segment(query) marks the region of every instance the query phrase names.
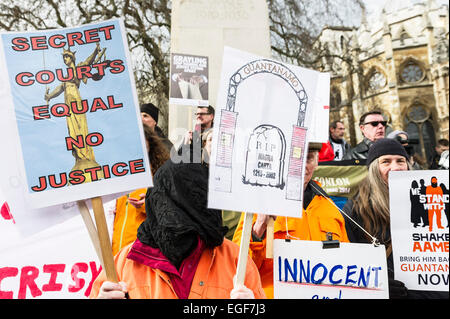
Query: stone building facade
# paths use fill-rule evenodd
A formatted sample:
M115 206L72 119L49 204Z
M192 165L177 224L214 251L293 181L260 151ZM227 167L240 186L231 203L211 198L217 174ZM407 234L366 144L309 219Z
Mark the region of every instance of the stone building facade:
M447 5L439 6L433 0L414 4L404 0L391 0L386 2L382 11L369 23L364 14L360 28L326 27L319 37L320 45L329 52L321 61L321 70L331 72L330 121L341 119L346 126L347 139L353 146L363 139L359 127L359 118L364 112L374 109L381 110L389 123L388 132L395 130L406 130L414 143L416 154L428 159L438 139L449 138L449 38L448 22L449 13Z

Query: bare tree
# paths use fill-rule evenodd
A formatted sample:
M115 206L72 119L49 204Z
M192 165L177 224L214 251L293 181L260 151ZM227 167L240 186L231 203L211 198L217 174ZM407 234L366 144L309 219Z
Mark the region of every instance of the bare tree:
M159 106L163 120L163 130L167 130L169 85L171 0L31 0L27 1L9 0L0 0L0 29L9 31L38 30L72 26L100 21L115 17L123 17L127 32L128 43L135 62L133 68L140 102L151 100ZM274 56L288 63L313 68L323 69L330 60L339 59L352 66L351 56L348 51L337 52L330 49L330 44L317 41L321 31L326 25L338 26L359 24L359 18L354 19L364 8L363 0L268 0L272 49Z
M349 51L351 39L346 37L345 44L338 44L341 46L340 50L335 50L330 43L324 43L319 40L322 30L327 27L350 27L359 25L361 14L365 7L362 0L304 0L300 1L296 0L268 0L270 11L269 17L271 34L272 50L276 57L289 63L312 68L325 68L324 64L328 64L331 59L341 59L346 62L351 64L351 56ZM344 48L348 50L341 50Z
M169 65L171 0L165 0L31 0L27 1L7 0L0 0L0 29L8 31L40 30L67 27L96 22L116 17L123 17L132 58L136 84L141 102L151 100L160 107L163 123L167 123L168 114L167 109L167 102L169 91Z

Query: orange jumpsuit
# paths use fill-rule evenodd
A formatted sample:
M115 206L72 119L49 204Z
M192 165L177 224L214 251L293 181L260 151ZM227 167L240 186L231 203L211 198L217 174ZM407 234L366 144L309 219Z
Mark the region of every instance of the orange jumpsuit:
M137 237L137 230L140 225L146 218L145 205L139 208L136 208L128 202L128 197L139 198L139 194L145 194L148 190L145 188L139 189L117 199L116 204L112 240L112 245L113 255L117 254L118 251L129 244L135 241Z
M443 229L441 222L441 212L444 207L443 196L443 192L441 187L437 186L438 187L426 186L426 194L431 195L431 199L427 199L427 203L430 205L428 211L429 231L432 231L433 227L433 218L436 214L436 223L439 229Z
M201 255L192 283L188 299L229 299L231 290L233 289L233 278L236 272L239 251L239 247L231 241L225 239L221 246L216 247L213 249L206 248ZM119 279L127 284L128 292L131 299L178 299L167 274L159 269L155 269L127 258L132 245L132 243L119 252L115 257L115 264ZM258 271L253 261L249 257L247 265L245 281L245 286L252 290L256 299L261 299L265 297ZM102 271L94 282L91 291L90 298L94 298L98 295L101 285L106 279L106 275L103 269Z

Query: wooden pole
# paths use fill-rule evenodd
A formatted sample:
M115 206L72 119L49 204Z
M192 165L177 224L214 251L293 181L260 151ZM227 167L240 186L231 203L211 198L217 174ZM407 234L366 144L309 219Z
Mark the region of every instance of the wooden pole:
M77 202L79 210L89 234L92 243L94 247L100 262L103 268L104 268L103 257L101 251L99 239L97 230L93 221L88 207L84 200L81 200Z
M236 287L240 285L244 285L245 279L246 269L248 257L250 238L252 230L253 214L251 213L245 213L242 234L240 248L237 267L236 274L234 282L234 286Z
M274 220L271 216L268 221L266 232L266 258L274 259L273 258L273 251L274 231Z
M111 242L109 237L103 205L101 197L96 197L91 199L96 223L100 246L103 261L104 265L104 269L107 277L107 280L113 282L118 283L118 276L115 268L114 259L112 252Z

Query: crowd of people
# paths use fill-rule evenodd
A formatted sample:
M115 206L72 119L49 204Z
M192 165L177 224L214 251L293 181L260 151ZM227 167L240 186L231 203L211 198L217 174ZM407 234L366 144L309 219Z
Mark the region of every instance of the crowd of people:
M141 105L141 112L154 186L148 189L140 189L117 199L112 242L115 264L119 279L118 283L108 281L103 270L94 283L90 297L111 299L138 298L207 298L224 299L273 298L273 259L266 257L266 229L270 221L274 219L274 238L322 241L332 238L342 242L371 243L375 237L386 247L390 298L448 298L448 293L414 291L408 290L402 282L394 279L391 237L390 233L389 188L388 177L390 172L428 168L448 168L448 140L439 140L435 155L428 166L414 158L414 149L409 145L408 134L403 131L393 131L385 137L387 122L380 111L370 111L360 118L360 127L364 140L353 148L344 140L345 128L343 121L331 122L328 143L309 143L304 174L302 218L296 218L254 214L248 259L244 285L235 284L235 277L243 227L244 213L209 209L207 205L209 164L214 116L214 107L199 107L196 112L197 128L193 131L188 131L176 153L181 154L188 153L187 160L176 162L170 160L170 150L174 147L158 127L158 110L152 103ZM319 183L312 179L314 171L322 159L337 161L355 159L365 161L369 173L359 186L357 194L347 202L343 210L334 205ZM201 147L200 161L193 161L195 143ZM447 167L440 158L447 156Z

